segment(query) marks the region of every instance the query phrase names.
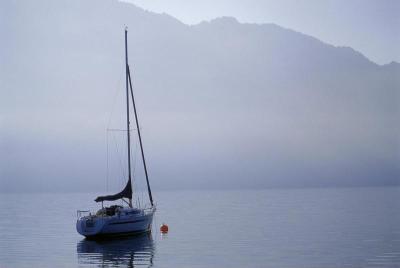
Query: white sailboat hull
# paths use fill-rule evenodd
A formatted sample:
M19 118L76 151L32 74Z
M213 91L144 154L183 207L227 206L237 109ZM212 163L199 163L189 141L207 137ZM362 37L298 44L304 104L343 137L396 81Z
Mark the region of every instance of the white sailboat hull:
M97 238L114 236L139 234L151 231L152 220L155 209L153 208L147 210L137 209L128 209L123 210L122 212L112 216L85 216L78 219L76 223L76 228L78 233L88 238Z

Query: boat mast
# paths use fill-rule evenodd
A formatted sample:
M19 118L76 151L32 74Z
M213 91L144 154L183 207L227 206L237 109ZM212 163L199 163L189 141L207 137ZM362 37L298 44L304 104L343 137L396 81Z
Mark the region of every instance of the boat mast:
M131 159L130 152L131 154L130 145L130 130L129 109L129 84L128 77L129 73L128 60L127 38L127 28L125 28L125 59L126 79L126 109L127 129L127 135L128 155L128 183L131 183ZM130 197L129 202L129 206L132 207L132 200Z

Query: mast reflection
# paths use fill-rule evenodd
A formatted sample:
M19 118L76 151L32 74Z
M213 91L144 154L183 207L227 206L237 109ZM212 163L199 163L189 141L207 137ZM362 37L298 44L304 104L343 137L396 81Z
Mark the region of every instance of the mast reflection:
M151 234L143 234L143 235L131 237L121 238L114 240L94 241L85 239L77 243L77 247L78 263L81 265L87 265L101 267L106 267L110 266L115 267L153 267L153 259L155 251L155 246Z

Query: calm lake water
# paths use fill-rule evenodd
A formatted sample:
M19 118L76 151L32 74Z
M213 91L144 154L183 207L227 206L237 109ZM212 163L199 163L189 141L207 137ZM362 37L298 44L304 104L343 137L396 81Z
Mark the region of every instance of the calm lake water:
M0 194L0 267L146 267L292 267L400 267L400 188L396 187L376 188L303 189L224 191L177 191L153 192L158 205L152 235L106 242L86 241L75 232L76 209L97 208L93 201L95 194ZM171 231L166 235L161 235L157 229L163 221L169 225Z

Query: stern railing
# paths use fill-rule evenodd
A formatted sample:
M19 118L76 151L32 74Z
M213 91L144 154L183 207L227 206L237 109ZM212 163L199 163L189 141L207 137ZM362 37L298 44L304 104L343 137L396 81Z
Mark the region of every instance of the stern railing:
M90 216L91 214L90 210L77 210L77 218L79 219L86 216Z

